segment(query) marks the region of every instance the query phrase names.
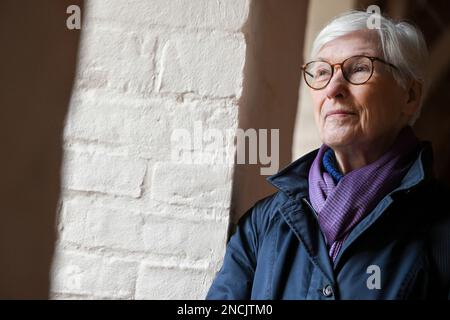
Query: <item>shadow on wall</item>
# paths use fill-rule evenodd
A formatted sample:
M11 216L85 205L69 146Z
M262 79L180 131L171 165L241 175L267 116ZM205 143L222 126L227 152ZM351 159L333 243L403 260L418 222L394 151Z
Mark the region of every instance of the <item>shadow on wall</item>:
M288 0L281 2L277 0L258 0L251 3L249 18L243 30L246 38L247 48L246 66L244 72L244 84L243 93L239 103L239 128L246 130L250 128L259 129L279 129L279 169L290 163L292 158L292 144L300 81L304 39L308 1ZM245 211L252 207L255 202L264 197L276 191L266 180L267 176L260 175L260 166L249 164L236 164L234 173L230 222L235 224ZM268 151L273 149L269 146Z
M70 98L75 71L79 34L79 30L69 30L66 26L66 21L69 16L66 12L68 6L77 5L82 9L83 0L34 1L2 0L0 4L0 36L2 69L0 73L0 135L2 139L2 156L0 160L1 179L0 186L0 299L46 299L49 295L50 270L56 235L55 219L60 189L60 171L62 155L62 135L64 122Z

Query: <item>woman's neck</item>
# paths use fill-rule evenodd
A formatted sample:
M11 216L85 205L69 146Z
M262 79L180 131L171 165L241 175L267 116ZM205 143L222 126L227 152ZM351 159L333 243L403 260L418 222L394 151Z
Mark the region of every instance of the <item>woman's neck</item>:
M387 152L394 142L397 136L398 132L389 138L384 137L375 141L372 141L363 145L352 145L343 147L339 147L333 148L339 168L344 175L354 170L361 168L370 164L379 159L383 154Z

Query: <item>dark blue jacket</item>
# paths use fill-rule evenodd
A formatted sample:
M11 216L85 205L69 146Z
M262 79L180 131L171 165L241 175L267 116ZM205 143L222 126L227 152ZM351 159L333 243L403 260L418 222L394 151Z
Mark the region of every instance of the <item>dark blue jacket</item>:
M351 230L334 264L330 260L326 244L308 197L308 172L318 150L299 159L267 180L280 190L276 193L259 201L241 218L236 231L228 242L223 264L209 290L207 299L316 299L320 300L343 299L420 299L449 297L448 264L450 252L450 233L448 209L448 196L432 177L432 153L430 144L424 143L417 159L411 167L398 188L384 197L372 211ZM448 267L442 271L442 264Z

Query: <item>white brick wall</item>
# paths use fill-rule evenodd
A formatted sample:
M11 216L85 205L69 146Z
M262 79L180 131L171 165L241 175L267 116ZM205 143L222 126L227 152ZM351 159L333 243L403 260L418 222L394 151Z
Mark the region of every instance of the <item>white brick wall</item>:
M162 53L161 62L162 69L160 82L158 86L161 92L172 92L176 93L191 92L204 96L221 97L233 97L240 95L241 81L236 75L240 73L243 68L243 64L245 55L245 49L243 36L237 35L230 36L228 35L223 36L213 35L197 34L193 36L185 37L167 41ZM236 59L242 62L237 64Z
M175 129L184 128L191 133L196 123L201 122L203 129L235 130L237 126L237 108L242 89L246 45L241 29L248 16L249 0L87 0L82 30L82 40L77 79L64 134L65 150L63 189L58 223L59 235L53 268L52 298L115 299L203 299L224 254L231 193L232 165L173 162L170 136ZM234 145L227 139L218 152L234 155ZM186 149L195 159L205 151L193 146Z

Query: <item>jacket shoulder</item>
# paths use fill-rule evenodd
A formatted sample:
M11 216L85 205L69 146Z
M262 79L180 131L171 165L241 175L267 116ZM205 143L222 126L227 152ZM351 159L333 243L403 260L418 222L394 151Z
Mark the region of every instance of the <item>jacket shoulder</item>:
M253 231L257 232L258 236L262 236L268 229L273 223L277 219L279 219L278 210L281 206L284 203L288 200L286 195L282 192L278 191L259 200L241 217L239 219L237 225L234 225L231 233L235 233L236 227L247 228L251 227Z

